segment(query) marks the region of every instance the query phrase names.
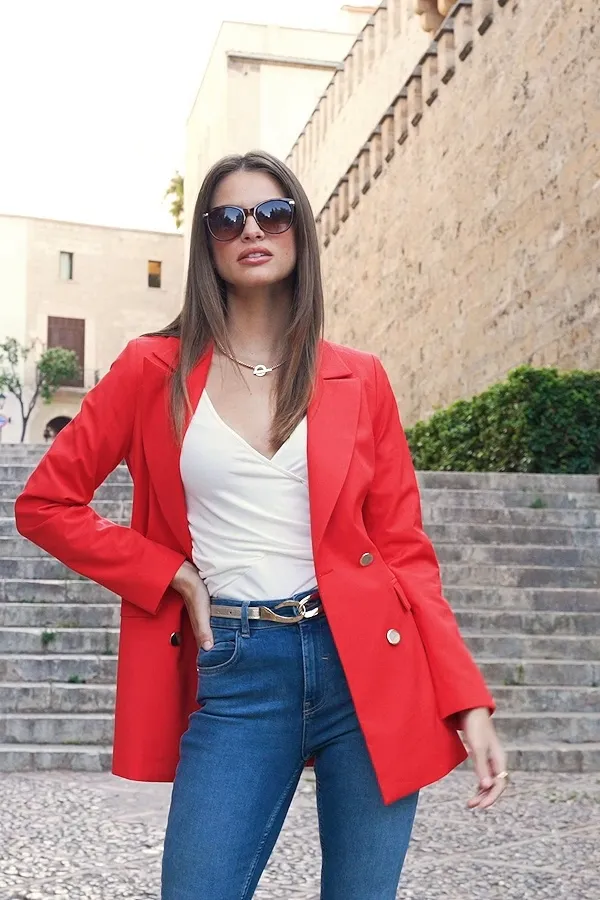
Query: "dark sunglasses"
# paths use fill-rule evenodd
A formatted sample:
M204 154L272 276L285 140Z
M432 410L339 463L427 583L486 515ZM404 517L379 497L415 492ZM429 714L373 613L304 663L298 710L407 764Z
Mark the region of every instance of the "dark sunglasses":
M220 206L202 214L209 232L216 240L225 242L233 240L241 235L244 229L248 216L253 216L261 230L269 234L281 234L288 230L293 223L295 211L295 201L291 199L271 199L263 202L250 209L233 206Z

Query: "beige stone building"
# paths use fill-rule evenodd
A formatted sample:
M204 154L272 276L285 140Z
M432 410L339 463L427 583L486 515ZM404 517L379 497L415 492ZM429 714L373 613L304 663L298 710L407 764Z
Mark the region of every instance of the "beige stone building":
M25 441L42 443L47 426L58 419L57 426L77 413L84 395L106 371L129 339L167 324L177 313L182 304L183 240L181 235L114 228L15 216L0 215L0 341L11 336L26 344L35 339L42 346L64 346L77 352L83 374L72 386L61 388L50 405L39 402L30 419ZM16 400L8 393L2 413L12 421L2 429L2 442L20 441L21 419ZM34 377L34 365L28 365L22 375L30 396Z
M600 7L595 0L530 1L506 0L386 0L368 21L293 146L288 161L308 190L317 219L321 243L327 306L326 329L329 337L379 354L389 371L407 425L462 397L469 397L501 379L514 367L523 364L600 370Z
M185 189L186 231L188 239L195 202L205 173L215 161L225 155L261 148L285 159L302 128L376 5L341 7L332 31L327 31L235 22L223 22L187 123L186 134Z

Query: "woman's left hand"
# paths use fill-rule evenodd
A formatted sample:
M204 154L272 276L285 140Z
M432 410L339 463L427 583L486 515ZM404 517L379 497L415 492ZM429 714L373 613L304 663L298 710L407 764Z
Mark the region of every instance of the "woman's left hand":
M508 781L506 755L498 737L487 708L475 708L462 712L459 721L459 727L463 734L463 738L473 763L479 784L477 794L468 801L467 806L471 809L487 809L499 798L506 788Z

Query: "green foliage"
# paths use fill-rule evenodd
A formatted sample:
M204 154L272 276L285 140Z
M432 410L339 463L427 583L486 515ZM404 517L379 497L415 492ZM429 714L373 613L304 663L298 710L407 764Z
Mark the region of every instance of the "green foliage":
M547 504L542 497L537 497L530 503L530 508L535 509L543 509L547 507Z
M591 474L600 472L600 371L573 371L561 372L556 369L522 366L510 372L505 381L495 385L468 401L460 400L443 410L436 411L428 421L418 423L406 432L416 468L421 470L526 472L549 473Z
M183 221L184 209L184 180L182 175L176 170L176 174L172 177L168 188L163 198L173 197L169 211L175 221L176 226L179 230Z
M40 387L40 394L44 402L49 403L56 392L61 385L74 379L81 373L76 352L74 351L57 347L44 350L37 364L37 374Z
M0 343L0 391L6 391L15 395L20 408L22 419L22 428L21 441L23 441L29 419L40 396L45 403L49 403L60 386L76 378L81 373L77 355L74 351L59 347L44 349L38 340L22 346L15 338L9 337ZM29 399L25 401L26 384L21 373L23 369L27 372L27 365L30 355L35 359L34 372Z
M44 630L41 635L41 643L43 648L47 648L49 646L55 641L57 636L55 632Z

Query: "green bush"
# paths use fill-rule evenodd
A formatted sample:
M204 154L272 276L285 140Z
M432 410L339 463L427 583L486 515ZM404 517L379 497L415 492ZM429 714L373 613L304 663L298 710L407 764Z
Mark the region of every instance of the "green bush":
M468 401L460 400L443 410L436 411L428 421L418 422L406 432L416 468L422 470L523 472L589 474L600 472L600 371L576 371L560 372L556 369L522 366L510 372L505 381L495 385Z

